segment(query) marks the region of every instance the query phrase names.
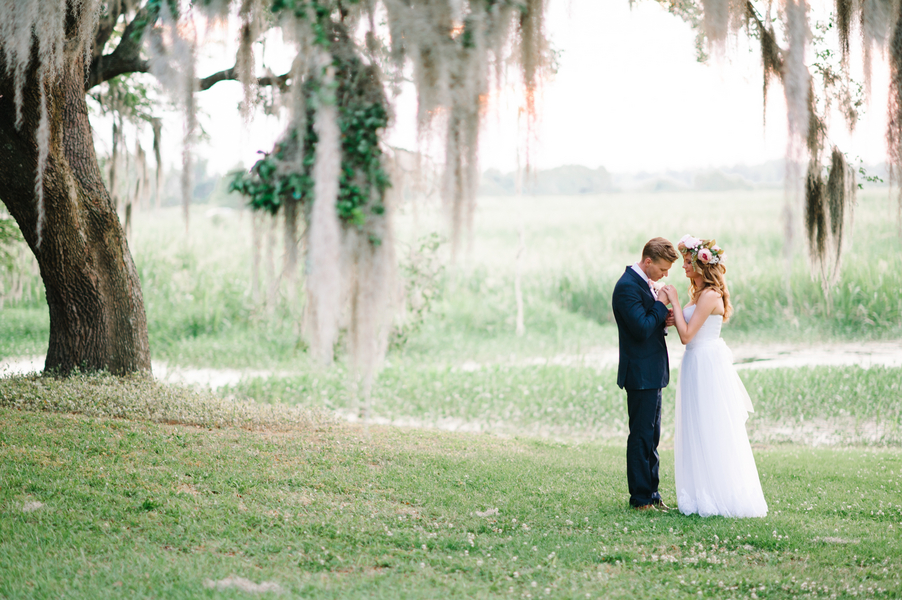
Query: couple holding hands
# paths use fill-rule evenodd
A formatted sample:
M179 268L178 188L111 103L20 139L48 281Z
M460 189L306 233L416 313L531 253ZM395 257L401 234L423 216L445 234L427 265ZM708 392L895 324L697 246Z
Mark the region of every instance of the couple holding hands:
M638 510L669 510L658 490L659 459L657 449L660 436L662 388L668 386L670 370L665 336L669 326L674 326L685 348L676 392L674 449L677 506L682 513L734 517L762 517L768 512L745 427L752 403L733 365L731 353L720 336L721 326L733 313L725 277L724 252L715 242L685 235L676 248L666 238L654 238L645 245L640 262L628 267L613 289L612 306L619 333L618 387L626 388L629 420L629 435L627 445L627 471L631 506ZM689 281L689 302L683 307L675 287L658 283L679 259Z

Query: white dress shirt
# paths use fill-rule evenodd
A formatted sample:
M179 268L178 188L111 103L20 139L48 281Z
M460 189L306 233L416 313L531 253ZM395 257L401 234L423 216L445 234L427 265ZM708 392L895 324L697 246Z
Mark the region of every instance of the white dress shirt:
M658 295L653 283L650 280L645 272L640 268L639 263L634 263L631 268L642 277L642 278L648 285L651 292L653 296L657 299Z

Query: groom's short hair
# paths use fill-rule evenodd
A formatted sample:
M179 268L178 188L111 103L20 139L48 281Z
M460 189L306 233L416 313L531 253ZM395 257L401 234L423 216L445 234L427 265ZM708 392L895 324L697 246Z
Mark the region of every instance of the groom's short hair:
M672 264L679 260L679 255L671 242L662 237L655 237L647 242L643 249L642 258L650 258L655 262L662 260L667 261Z

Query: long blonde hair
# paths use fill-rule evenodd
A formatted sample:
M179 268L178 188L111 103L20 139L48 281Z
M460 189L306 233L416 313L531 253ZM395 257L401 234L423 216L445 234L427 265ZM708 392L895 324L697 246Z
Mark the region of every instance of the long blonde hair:
M733 311L725 275L726 269L721 258L716 264L706 264L697 258L698 250L692 251L681 241L677 247L684 257L689 256L694 272L702 276L703 285L699 288L695 279L690 279L689 290L690 300L696 301L701 292L706 289L712 289L722 297L725 311L723 317L724 322L728 321ZM710 248L716 246L715 240L701 240L701 245L697 248Z

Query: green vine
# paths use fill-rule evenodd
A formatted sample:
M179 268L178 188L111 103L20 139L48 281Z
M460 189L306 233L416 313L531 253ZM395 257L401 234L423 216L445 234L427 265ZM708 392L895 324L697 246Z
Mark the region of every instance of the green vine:
M286 139L276 145L273 151L269 153L260 152L264 156L247 172L241 171L233 173L229 188L248 197L248 205L254 210L263 210L275 215L286 201L291 200L303 202L312 198L313 183L312 172L314 160L314 152L309 150L305 154L302 172L280 173L280 166L297 154L297 128L291 128ZM305 148L311 149L315 147L316 135L311 126L307 131L305 142Z
M382 215L385 209L383 199L385 191L392 184L383 166L383 153L380 146L380 135L389 122L387 103L378 78L354 53L336 51L333 60L336 82L333 97L338 109L338 124L341 136L341 166L336 209L341 220L362 230L367 220L367 214ZM271 152L267 153L247 172L234 173L229 188L248 197L248 203L254 210L265 210L275 215L288 199L308 204L312 199L314 183L312 174L318 137L313 127L316 114L314 106L321 94L319 81L313 78L303 86L308 108L303 146L304 155L298 170L297 159L299 148L297 127L292 127ZM331 43L346 50L351 43L341 26L333 25ZM379 239L371 236L371 242L378 245ZM278 0L287 3L291 0Z

